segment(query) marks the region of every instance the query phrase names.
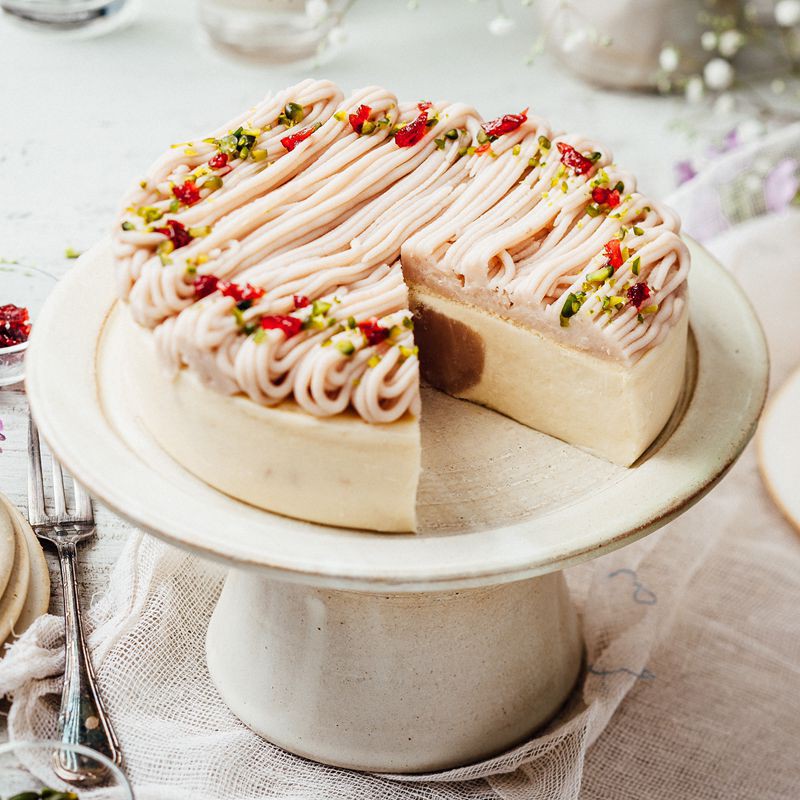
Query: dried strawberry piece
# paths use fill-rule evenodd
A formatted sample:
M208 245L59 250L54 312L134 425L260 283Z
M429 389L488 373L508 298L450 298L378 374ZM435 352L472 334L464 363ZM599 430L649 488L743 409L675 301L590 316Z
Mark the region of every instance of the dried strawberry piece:
M611 190L597 186L592 191L592 199L599 205L608 205L609 208L615 208L620 204L621 200L620 193L616 188Z
M480 155L488 151L491 147L491 142L487 142L475 148L475 154Z
M361 104L354 113L349 114L348 118L351 126L356 133L361 134L364 123L368 120L372 111L371 107Z
M296 335L302 330L302 320L296 317L289 315L274 315L270 316L266 316L261 319L261 325L262 329L267 330L275 329L283 331L287 339Z
M381 326L377 318L373 318L357 324L369 345L376 345L388 338L390 334L390 329Z
M190 206L196 203L200 200L200 191L194 180L190 179L179 185L173 186L172 193L183 205Z
M627 291L627 300L638 309L650 298L651 294L650 287L644 282L640 282L630 287Z
M290 152L295 149L296 146L308 138L322 125L317 124L315 126L310 126L295 133L284 137L280 139L280 142L286 150Z
M310 305L310 301L308 297L303 295L293 295L294 308L297 310L304 308Z
M217 291L219 280L215 275L201 275L196 277L193 283L196 297L201 299Z
M219 152L212 157L209 161L208 164L210 168L215 170L225 168L228 164L229 158L228 154L223 152Z
M27 341L31 330L28 308L20 307L13 304L0 306L0 347L10 347Z
M569 144L559 142L557 145L558 149L561 154L561 162L566 166L572 169L576 175L588 174L594 163L588 158L584 156Z
M518 114L508 114L496 119L490 121L484 122L481 126L484 132L491 137L497 137L512 132L521 126L527 119L528 108Z
M422 101L417 104L417 108L422 112L427 112L433 105L431 101Z
M224 281L218 281L218 289L225 297L231 297L238 303L245 301L252 302L261 298L265 294L265 290L248 283L243 286L232 282Z
M154 229L154 231L167 237L172 243L175 249L183 247L189 244L193 238L189 232L183 224L177 220L171 219L165 221L165 225Z
M611 239L604 247L604 252L608 260L608 264L615 270L619 268L623 263L623 259L620 240L616 239Z
M423 110L415 119L397 131L395 135L395 142L397 146L403 148L412 146L418 143L424 136L427 130L427 124L428 118L427 111Z

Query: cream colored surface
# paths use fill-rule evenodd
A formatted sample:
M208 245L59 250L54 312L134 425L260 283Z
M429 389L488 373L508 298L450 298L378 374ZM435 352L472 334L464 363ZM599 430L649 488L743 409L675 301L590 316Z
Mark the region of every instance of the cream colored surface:
M416 288L411 293L412 307L420 304L461 322L478 333L484 344L484 367L480 382L457 395L501 412L530 427L556 437L623 466L631 465L654 440L671 415L681 390L685 370L688 309L663 342L631 366L561 345L557 341L471 306Z
M0 506L0 596L1 598L9 581L14 560L15 540L14 528L11 519Z
M263 407L242 396L228 397L202 385L192 372L184 368L171 377L157 357L151 333L132 323L127 306L116 305L108 329L109 338L125 337L110 344L112 357L102 357L109 350L103 346L99 363L101 385L123 380L147 429L178 462L217 489L259 507L290 516L333 525L393 532L416 529L415 499L420 465L419 421L409 416L390 424L369 424L351 412L328 418L312 417L290 401L276 407ZM129 360L121 371L116 352L129 352Z
M231 570L208 629L206 651L210 673L224 700L243 721L264 737L290 751L318 761L367 771L420 772L443 769L488 757L526 738L558 710L579 677L582 649L578 623L562 573L554 573L529 580L462 591L423 593L368 593L319 589L271 579L253 571Z
M31 527L21 513L7 498L0 494L0 512L6 509L13 524L19 545L27 548L29 558L30 576L25 598L20 614L11 631L11 636L19 636L41 615L47 613L50 599L50 580L49 571L42 547Z
M15 540L14 556L10 578L4 592L0 599L0 642L4 641L9 635L20 617L27 594L30 581L30 560L29 551L23 535L13 525ZM4 508L0 508L0 513L10 519L8 511Z

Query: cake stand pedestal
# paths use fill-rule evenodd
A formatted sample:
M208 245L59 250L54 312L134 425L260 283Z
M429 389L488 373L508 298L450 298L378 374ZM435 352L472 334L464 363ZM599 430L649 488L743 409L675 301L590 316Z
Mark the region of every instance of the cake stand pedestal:
M695 244L690 284L691 335L683 393L669 423L648 451L630 470L609 464L482 408L430 391L423 395L423 476L418 495L419 535L399 535L330 528L270 514L220 494L168 457L143 427L124 387L127 342L116 314L112 261L106 243L84 255L54 291L36 323L28 353L27 386L34 417L55 455L94 496L144 530L231 567L207 636L208 668L224 700L252 729L295 753L332 764L373 771L420 772L445 768L487 757L524 739L554 714L568 696L581 668L581 641L561 569L635 541L683 512L725 474L751 437L764 402L768 368L765 341L749 303L729 275ZM609 419L624 437L624 422Z
M228 706L257 733L288 750L320 762L363 770L390 772L428 772L480 760L524 739L554 715L573 687L580 671L582 646L576 615L561 571L508 584L445 592L371 593L323 589L267 578L254 572L231 569L207 633L207 659L212 678Z

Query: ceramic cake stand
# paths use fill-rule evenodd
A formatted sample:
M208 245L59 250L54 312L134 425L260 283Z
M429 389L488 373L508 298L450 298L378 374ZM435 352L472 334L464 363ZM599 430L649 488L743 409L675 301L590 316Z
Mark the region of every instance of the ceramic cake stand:
M227 497L198 480L166 455L140 424L121 386L127 358L115 308L113 269L103 246L85 255L59 285L38 320L29 354L28 389L36 423L57 456L94 496L144 530L231 567L206 638L211 676L228 706L259 734L291 751L322 762L373 771L423 772L475 761L516 744L553 716L572 690L581 669L582 642L561 569L620 547L653 531L687 509L722 477L751 437L763 403L767 380L767 354L762 334L748 301L724 270L695 245L690 284L692 336L683 395L671 421L647 454L631 470L614 466L482 408L429 391L423 397L423 475L419 493L420 535L379 534L325 527L267 513ZM586 408L586 424L625 426L600 408Z

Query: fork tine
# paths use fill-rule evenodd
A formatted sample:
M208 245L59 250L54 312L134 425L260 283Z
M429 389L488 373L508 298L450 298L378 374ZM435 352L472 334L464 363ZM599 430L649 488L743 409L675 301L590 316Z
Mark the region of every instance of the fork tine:
M28 443L29 447L28 470L28 515L30 524L37 524L45 521L46 517L40 446L38 431L31 415L29 413L28 426Z
M93 511L90 497L78 481L73 478L73 483L76 507L75 515L78 521L85 522L94 523Z
M63 518L67 516L67 509L63 473L60 463L51 455L51 464L53 480L54 510L56 517Z

